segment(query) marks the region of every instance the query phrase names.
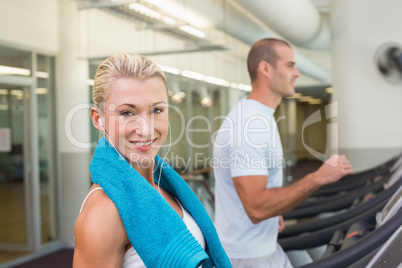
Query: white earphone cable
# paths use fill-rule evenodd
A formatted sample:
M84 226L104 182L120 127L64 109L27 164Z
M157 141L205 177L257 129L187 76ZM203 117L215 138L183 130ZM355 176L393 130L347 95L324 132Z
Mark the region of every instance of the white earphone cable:
M122 159L122 160L126 160L120 153L116 148L113 143L110 137L107 133L103 126L103 125L100 118L99 121L101 129L102 127L103 132L106 136L108 139L108 140L112 146L118 154Z
M171 128L170 123L168 123L169 137L169 146L167 151L165 155L162 159L165 160L166 157L170 150L171 146ZM162 193L160 191L160 182L162 169L162 165L161 164L160 169L158 181L158 191L162 196Z

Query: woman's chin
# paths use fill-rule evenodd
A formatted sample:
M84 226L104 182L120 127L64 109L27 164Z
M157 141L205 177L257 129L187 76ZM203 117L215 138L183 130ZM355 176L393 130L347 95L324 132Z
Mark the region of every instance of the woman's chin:
M133 154L130 154L130 162L135 163L135 164L144 168L148 168L152 167L153 163L154 163L155 155L151 156L146 156L135 153L131 153Z

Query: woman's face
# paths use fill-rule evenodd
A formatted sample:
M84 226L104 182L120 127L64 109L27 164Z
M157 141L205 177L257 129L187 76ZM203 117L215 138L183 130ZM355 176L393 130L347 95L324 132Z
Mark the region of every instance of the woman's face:
M103 121L110 140L121 154L129 161L145 167L153 163L155 156L159 149L166 139L168 131L168 101L167 90L162 78L154 77L142 81L137 79L125 78L120 79L115 82L110 89L106 100L105 113L105 117Z

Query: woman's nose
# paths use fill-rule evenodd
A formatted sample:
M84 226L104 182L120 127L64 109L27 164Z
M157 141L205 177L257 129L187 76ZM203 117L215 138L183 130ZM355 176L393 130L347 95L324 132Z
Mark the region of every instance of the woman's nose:
M135 132L139 135L146 137L150 136L152 133L152 122L151 118L146 117L142 116L138 116L135 121Z

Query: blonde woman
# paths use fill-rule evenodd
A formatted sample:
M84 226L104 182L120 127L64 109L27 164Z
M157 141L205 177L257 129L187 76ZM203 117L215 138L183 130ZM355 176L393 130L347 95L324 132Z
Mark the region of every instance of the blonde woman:
M94 105L90 113L93 125L105 135L98 143L90 166L91 178L94 183L83 203L75 225L75 248L73 266L77 268L84 267L197 267L232 267L221 245L212 222L197 198L182 178L157 155L159 149L166 139L169 127L168 116L168 90L165 76L156 63L141 55L127 53L113 56L103 61L99 66L94 80L93 97Z

